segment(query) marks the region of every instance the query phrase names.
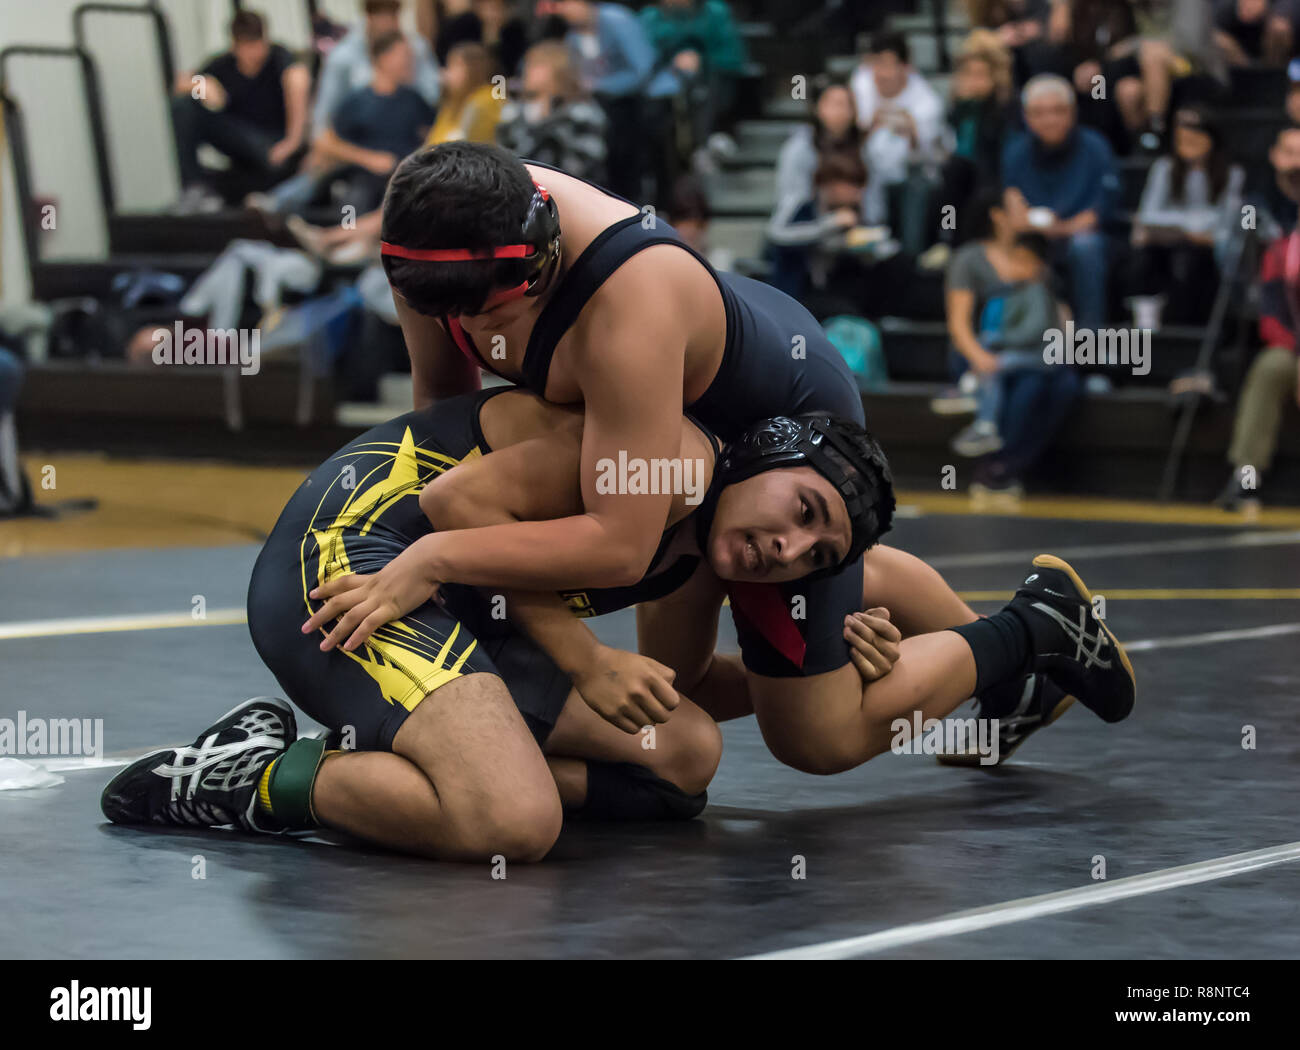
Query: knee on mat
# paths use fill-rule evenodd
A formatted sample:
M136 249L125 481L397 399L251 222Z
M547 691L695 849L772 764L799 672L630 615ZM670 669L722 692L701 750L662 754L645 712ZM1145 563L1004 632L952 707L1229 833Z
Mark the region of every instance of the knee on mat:
M657 774L687 795L693 796L704 792L713 778L721 759L722 751L722 736L718 725L702 711L691 711L691 717L677 721L684 712L675 715L669 722L674 731L669 751L663 757L667 760Z
M563 815L558 793L552 791L528 798L492 800L479 807L461 823L464 831L458 837L464 851L486 859L499 855L504 856L508 861L533 862L543 859L553 846L561 830Z

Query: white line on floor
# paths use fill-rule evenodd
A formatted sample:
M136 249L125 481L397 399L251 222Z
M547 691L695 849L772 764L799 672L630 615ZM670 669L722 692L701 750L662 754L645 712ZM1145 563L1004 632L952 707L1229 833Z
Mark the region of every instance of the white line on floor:
M196 619L190 611L165 612L26 621L0 624L0 640L96 633L207 626L227 626L246 622L246 611L242 608L221 608L207 610L204 617Z
M867 935L765 953L746 958L760 960L821 960L854 958L907 945L1043 917L1181 887L1226 878L1285 863L1300 860L1300 841L1276 846L1053 893L1024 898L944 916L928 921L895 927Z
M934 568L960 568L1026 563L1038 554L1047 551L1067 560L1100 557L1104 558L1204 551L1232 548L1246 548L1300 544L1300 530L1278 531L1263 531L1249 532L1133 543L1102 544L1071 547L1053 547L1049 544L1034 549L1010 550L933 556L923 559Z
M1124 648L1129 652L1156 650L1252 639L1291 634L1300 633L1300 623L1281 623L1257 627L1142 640L1124 644Z

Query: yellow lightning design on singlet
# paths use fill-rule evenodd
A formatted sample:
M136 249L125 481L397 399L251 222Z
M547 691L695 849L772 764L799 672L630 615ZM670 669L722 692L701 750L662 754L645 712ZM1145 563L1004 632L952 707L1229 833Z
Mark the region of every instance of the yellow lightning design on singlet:
M384 460L356 483L355 490L325 529L312 528L303 538L303 592L309 611L307 569L307 543L314 539L319 557L315 578L320 583L353 573L345 545L346 536L366 536L378 519L402 499L417 496L429 479L463 462L416 446L409 426L396 446L389 442L350 448L341 457L381 456ZM457 654L454 647L460 631L458 624L447 638L441 638L415 624L399 619L378 629L362 647L352 652L337 649L356 662L376 681L386 701L413 709L427 694L461 675L461 668L478 643L472 640ZM476 447L464 459L468 460L482 454ZM345 470L331 487L342 484ZM388 463L387 475L375 477ZM425 459L427 469L421 473L421 458Z

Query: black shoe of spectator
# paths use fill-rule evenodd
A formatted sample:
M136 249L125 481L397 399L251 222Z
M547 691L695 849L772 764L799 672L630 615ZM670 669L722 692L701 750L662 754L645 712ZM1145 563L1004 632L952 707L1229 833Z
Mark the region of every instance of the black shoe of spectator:
M1260 487L1248 488L1243 484L1239 470L1234 470L1228 481L1214 501L1215 505L1229 511L1256 511L1261 507Z

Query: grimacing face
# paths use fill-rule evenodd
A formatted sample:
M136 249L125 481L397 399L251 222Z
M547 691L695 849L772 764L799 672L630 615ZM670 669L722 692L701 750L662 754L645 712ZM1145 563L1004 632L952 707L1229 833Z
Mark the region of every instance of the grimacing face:
M846 506L836 487L811 466L767 470L724 488L719 497L707 544L706 558L719 578L730 581L775 583L798 579L842 561L851 545L852 531Z

